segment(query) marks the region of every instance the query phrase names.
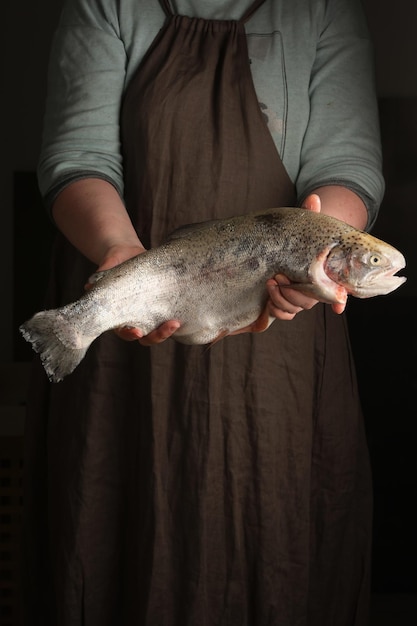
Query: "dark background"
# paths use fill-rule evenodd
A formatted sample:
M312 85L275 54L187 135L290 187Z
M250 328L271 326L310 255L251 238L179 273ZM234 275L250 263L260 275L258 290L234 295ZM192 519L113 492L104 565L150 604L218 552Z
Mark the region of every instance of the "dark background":
M373 575L373 591L378 594L415 594L417 585L416 515L415 506L417 487L416 458L417 333L416 329L417 267L417 73L416 69L417 53L417 0L363 0L375 48L376 75L384 153L384 166L387 188L379 219L373 233L398 247L407 258L407 283L391 295L367 300L349 300L348 312L373 469L375 502ZM0 250L2 281L0 316L0 363L6 367L30 361L32 352L16 331L19 324L41 306L48 270L49 248L53 230L42 208L34 176L39 148L49 45L62 0L21 0L6 5L1 41L3 138L1 155L0 186L2 201L2 243ZM403 626L410 621L391 622Z
M391 295L365 300L350 299L347 311L367 431L373 471L375 507L374 512L374 543L373 590L383 593L406 592L417 592L416 507L417 479L416 464L417 424L417 357L416 300L415 292L417 248L414 239L417 233L415 212L417 192L417 99L383 99L379 102L384 155L384 170L387 188L380 215L373 234L399 247L407 258L407 269L402 273L408 277L407 283Z

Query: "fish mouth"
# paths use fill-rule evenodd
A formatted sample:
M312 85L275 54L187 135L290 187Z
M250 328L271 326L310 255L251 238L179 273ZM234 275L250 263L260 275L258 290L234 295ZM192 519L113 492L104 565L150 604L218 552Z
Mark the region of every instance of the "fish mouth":
M391 268L384 272L382 276L382 280L387 284L392 284L396 288L403 284L408 279L404 276L398 276L398 272L402 271L406 267L406 263L405 258L401 254L401 259Z
M406 267L405 261L404 263L388 270L383 273L379 272L376 272L367 276L367 280L365 283L357 285L351 293L357 297L371 297L375 295L386 295L397 289L406 282L407 278L403 276L398 276L397 273Z
M395 274L385 274L383 281L383 284L391 291L398 288L400 286L404 283L406 282L407 278L403 276L399 276Z

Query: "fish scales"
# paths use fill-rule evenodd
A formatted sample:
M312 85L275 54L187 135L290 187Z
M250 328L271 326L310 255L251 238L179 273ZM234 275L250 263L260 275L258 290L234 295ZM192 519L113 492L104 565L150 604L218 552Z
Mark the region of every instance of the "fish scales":
M407 279L394 274L405 266L404 256L390 245L337 219L303 209L283 207L237 217L200 223L179 229L163 244L104 272L98 272L89 279L93 286L75 302L53 310L39 312L20 327L23 336L40 356L50 380L56 382L72 372L84 356L91 343L104 332L125 326L138 327L146 335L165 321L176 319L182 323L172 339L190 344L206 344L244 329L265 330L274 319L261 318L267 299L266 281L277 274L285 274L297 289L325 302L344 302L348 294L360 297L370 297L391 292Z

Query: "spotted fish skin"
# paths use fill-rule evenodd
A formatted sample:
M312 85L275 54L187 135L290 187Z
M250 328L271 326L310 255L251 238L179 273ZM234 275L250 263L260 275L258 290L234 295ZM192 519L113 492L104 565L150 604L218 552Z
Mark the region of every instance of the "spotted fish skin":
M94 274L90 279L93 286L79 300L57 309L39 312L20 327L23 336L39 354L49 378L54 382L60 381L75 369L94 340L104 332L123 326L138 327L146 335L167 320L178 319L182 324L173 336L175 340L190 344L206 344L248 327L259 330L267 327L272 320L257 326L268 297L266 287L267 280L277 274L285 274L297 289L322 301L330 303L345 301L347 294L364 298L391 292L407 279L393 275L405 266L404 256L390 245L335 218L303 209L282 207L238 217L201 223L179 229L162 245L137 256L112 269Z

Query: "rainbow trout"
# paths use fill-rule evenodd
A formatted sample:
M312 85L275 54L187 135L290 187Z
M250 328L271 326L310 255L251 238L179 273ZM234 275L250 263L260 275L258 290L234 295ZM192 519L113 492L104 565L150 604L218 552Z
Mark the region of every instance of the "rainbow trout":
M406 265L403 255L390 245L337 219L304 209L276 208L253 214L201 223L179 229L163 244L104 272L98 272L89 279L93 286L79 300L57 309L37 313L20 327L23 336L40 356L49 379L54 382L60 381L77 367L92 342L104 332L123 326L139 327L146 335L167 320L178 319L182 324L172 337L176 340L188 344L206 344L247 327L263 331L274 318L257 325L267 301L266 281L277 274L285 274L300 291L327 303L344 302L347 294L363 298L389 293L405 282L406 278L394 275Z

